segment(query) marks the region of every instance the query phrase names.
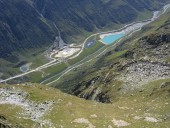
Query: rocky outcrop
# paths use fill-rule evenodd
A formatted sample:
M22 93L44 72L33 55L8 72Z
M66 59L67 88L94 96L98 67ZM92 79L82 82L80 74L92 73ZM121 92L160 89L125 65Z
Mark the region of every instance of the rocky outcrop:
M24 128L24 126L12 123L11 123L9 119L7 119L5 115L0 114L0 128Z
M99 78L100 79L102 78L99 76L97 76L87 81L85 81L81 82L74 87L75 88L71 90L71 93L78 96L78 95L82 94L80 93L82 92L97 82L98 82ZM85 98L88 99L88 97ZM92 90L91 92L93 92Z
M52 125L50 121L46 120L43 120L42 117L43 117L45 113L49 111L51 106L54 103L51 101L46 101L42 103L37 103L29 100L26 98L30 95L20 89L14 87L10 88L10 87L7 88L3 87L5 88L0 88L0 104L8 104L21 107L23 111L20 113L18 113L18 117L29 119L30 119L38 123L42 126L48 126L50 127Z
M165 82L161 84L160 88L164 88L168 86L170 86L170 82Z
M9 123L8 125L7 120L5 116L4 115L0 115L0 128L11 128L11 126L9 126Z
M157 34L152 34L142 38L139 40L140 48L138 48L136 50L138 53L139 49L141 49L141 52L137 54L143 54L146 56L142 59L146 59L150 61L154 61L154 62L158 61L162 63L170 63L167 60L168 57L169 59L170 47L170 34L168 33L161 34L155 33ZM161 33L160 31L159 33ZM146 52L143 52L144 51Z
M81 82L72 89L70 93L79 97L82 98L89 100L94 100L98 102L106 103L110 103L111 101L109 95L107 95L108 90L104 91L101 89L99 85L101 85L102 82L103 84L103 78L100 76L96 76L96 77L89 79L91 80Z
M140 43L142 43L146 45L152 45L154 48L154 46L158 46L163 44L166 43L170 43L170 34L168 33L164 34L152 34L148 36L144 37L140 39Z
M124 73L122 73L121 77L117 78L118 79L123 81L124 83L121 88L121 91L124 92L131 90L133 90L137 88L141 87L141 85L145 85L146 84L150 81L152 81L160 79L169 78L170 76L170 65L168 65L156 62L151 62L145 61L147 62L137 62L130 65L125 69L128 70Z

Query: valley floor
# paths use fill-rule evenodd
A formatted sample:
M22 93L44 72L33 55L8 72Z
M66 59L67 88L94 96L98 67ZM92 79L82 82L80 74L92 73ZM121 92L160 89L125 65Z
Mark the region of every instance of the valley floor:
M68 47L64 47L64 49L55 51L55 50L51 52L49 56L52 61L36 68L34 69L26 70L26 73L25 71L23 72L25 73L14 76L11 77L3 80L0 80L0 83L6 83L6 82L14 80L22 77L32 73L35 72L40 72L42 71L44 75L44 71L41 70L43 70L53 66L59 65L65 63L66 63L67 66L71 66L72 64L68 64L68 59L73 59L77 57L81 58L81 54L85 48L86 44L87 44L89 39L92 37L99 35L100 35L100 37L104 38L104 37L114 33L121 32L126 33L126 36L128 36L139 30L144 26L154 21L161 15L165 13L166 11L170 6L169 4L164 6L163 10L159 11L155 11L153 14L153 17L151 19L139 22L137 22L127 25L120 29L115 31L104 32L93 34L86 39L83 44L81 49L81 51L79 46L77 46L71 47L73 46ZM49 79L49 76L47 76L47 79ZM67 72L67 69L64 70ZM75 63L73 64L75 65L77 64ZM42 78L43 80L44 82L44 78ZM88 55L87 53L86 58ZM76 62L79 63L79 61ZM96 50L98 50L97 48ZM95 52L94 50L93 52ZM97 54L96 56L98 56ZM43 74L42 76L44 76ZM82 58L81 59L82 61Z

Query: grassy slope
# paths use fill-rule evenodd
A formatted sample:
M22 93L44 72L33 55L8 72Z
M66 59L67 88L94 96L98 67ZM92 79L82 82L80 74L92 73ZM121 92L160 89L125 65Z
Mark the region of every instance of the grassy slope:
M105 104L97 103L92 101L88 101L72 96L63 93L55 89L46 86L38 85L9 85L14 86L23 90L30 94L28 98L29 99L35 102L42 102L48 100L57 102L52 106L52 110L45 115L44 119L51 119L51 120L56 128L62 125L66 128L72 127L79 128L83 128L88 125L82 124L77 124L72 122L76 119L81 118L88 119L92 124L98 128L106 128L110 125L115 127L112 122L113 118L119 120L123 120L131 124L126 128L147 127L151 128L154 127L160 128L164 127L165 128L170 125L170 105L169 107L170 100L169 95L170 97L169 89L170 91L170 85L164 88L160 88L161 83L168 81L170 82L170 79L163 80L159 80L145 85L145 89L141 92L134 92L134 95L130 94L122 95L119 101L111 104ZM17 106L5 105L0 105L0 114L4 115L14 124L18 124L23 126L27 128L34 125L34 124L31 120L27 120L22 118L18 119L16 115L20 111ZM145 117L151 117L161 120L155 123L144 121ZM135 115L141 117L141 119L137 120L134 119ZM90 116L95 114L98 117L93 118ZM9 87L6 85L1 85L1 87Z

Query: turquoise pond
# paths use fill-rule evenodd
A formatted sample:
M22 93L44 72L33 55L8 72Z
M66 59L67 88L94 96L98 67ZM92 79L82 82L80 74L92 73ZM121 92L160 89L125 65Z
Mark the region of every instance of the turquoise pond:
M105 36L101 41L106 44L112 44L113 43L124 36L126 34L122 33L118 33L120 34L116 34Z

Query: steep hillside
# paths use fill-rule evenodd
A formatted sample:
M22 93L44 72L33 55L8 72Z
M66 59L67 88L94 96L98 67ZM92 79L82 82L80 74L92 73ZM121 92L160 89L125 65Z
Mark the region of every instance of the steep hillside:
M58 32L51 22L47 20L40 15L35 8L34 8L25 0L12 0L14 1L8 0L2 0L4 1L0 1L0 51L0 57L10 62L17 62L19 58L13 54L12 53L20 51L28 51L31 49L37 49L37 53L41 47L42 48L43 48L48 46L53 43L56 36L57 36Z
M68 93L78 96L82 98L96 100L102 102L113 102L118 100L120 95L125 93L130 93L134 91L142 91L146 87L142 85L144 85L151 81L170 78L170 63L169 59L170 51L170 33L169 29L170 25L169 20L170 22L169 13L165 14L167 15L162 16L154 22L150 24L145 27L139 32L135 34L130 38L125 39L115 47L109 51L105 53L102 57L93 59L94 60L82 65L64 76L57 82L52 85Z
M84 31L89 32L94 32L94 30L98 29L102 29L108 27L110 27L117 24L119 25L131 22L135 20L139 15L143 16L140 14L148 11L152 11L160 7L159 4L160 6L159 0L154 2L150 0L140 0L133 2L129 0L116 0L112 1L98 0L94 1L90 0L80 0L82 1L73 0L69 1L63 0L62 1L36 0L35 3L36 8L48 19L54 21L61 31L62 36L68 44L69 43L73 41L71 40L75 38L73 37L78 37L82 35ZM78 38L76 38L75 42L76 42Z

